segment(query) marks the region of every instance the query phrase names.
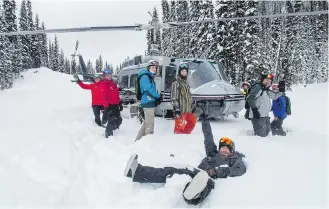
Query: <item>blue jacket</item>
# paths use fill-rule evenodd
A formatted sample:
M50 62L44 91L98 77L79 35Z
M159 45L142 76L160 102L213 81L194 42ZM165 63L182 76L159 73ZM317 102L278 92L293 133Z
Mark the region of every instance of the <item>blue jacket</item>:
M281 119L285 119L287 117L286 108L286 98L284 96L280 96L282 97L279 97L279 99L275 100L272 101L272 108L274 116L279 118Z
M140 71L138 75L139 76L143 75L140 79L140 90L142 94L141 103L141 107L144 108L151 107L155 107L155 100L159 98L160 98L161 94L157 93L155 84L153 80L150 80L149 76L146 75L148 74L154 78L155 74L152 73L146 69L144 69Z

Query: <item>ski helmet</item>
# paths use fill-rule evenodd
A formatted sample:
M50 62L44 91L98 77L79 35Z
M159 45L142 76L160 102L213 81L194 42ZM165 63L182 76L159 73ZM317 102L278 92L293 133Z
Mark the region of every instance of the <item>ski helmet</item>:
M262 74L261 77L261 81L263 81L265 79L270 79L272 82L274 78L274 74L270 73L271 74Z
M107 74L111 74L109 75L113 74L113 72L108 66L103 72L103 75Z
M159 66L159 62L155 60L150 60L148 63L147 67L149 70L150 66L154 66L158 67Z
M187 63L181 63L179 66L178 71L178 75L180 75L181 71L185 69L185 71L186 69L188 73L189 68L188 70L188 66Z
M249 87L250 85L250 83L246 81L244 81L243 83L242 81L241 87L245 86L245 85Z
M222 137L219 142L218 149L219 149L223 146L227 146L230 150L232 154L235 150L235 143L228 137Z
M279 84L276 83L272 85L272 89L278 89L279 88Z

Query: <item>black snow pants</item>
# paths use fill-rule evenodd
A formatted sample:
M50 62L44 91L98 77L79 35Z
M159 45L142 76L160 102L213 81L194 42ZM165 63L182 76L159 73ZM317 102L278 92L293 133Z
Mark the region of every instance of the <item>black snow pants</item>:
M101 110L105 110L104 109L103 105L93 105L92 107L95 118L95 123L100 126L103 124L101 123L105 124L107 120L107 115L104 111L102 118L102 120L101 122L100 115Z
M254 131L254 135L258 136L265 137L268 135L271 130L270 119L269 117L262 117L260 118L253 118L251 119Z
M108 122L106 128L106 132L108 136L113 136L113 131L119 128L122 122L122 118L121 118L119 105L109 105L109 106L106 111L107 115L107 120Z
M283 119L278 118L280 119L276 120L273 120L271 124L271 127L272 135L278 135L285 136L286 134L283 129L282 127L283 123Z
M177 168L172 167L156 168L147 166L143 166L139 163L137 170L136 168L135 174L133 178L133 182L146 183L166 183L167 178L171 178L174 174L184 174L189 175L193 178L196 174L196 171L192 171L187 169Z

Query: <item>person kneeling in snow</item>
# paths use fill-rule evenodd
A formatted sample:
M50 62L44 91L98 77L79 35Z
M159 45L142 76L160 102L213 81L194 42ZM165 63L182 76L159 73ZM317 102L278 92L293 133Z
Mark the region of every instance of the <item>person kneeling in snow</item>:
M171 167L157 168L141 165L138 161L138 154L133 154L128 161L124 174L126 176L132 178L133 182L146 183L166 183L167 178L171 177L175 174L183 174L191 176L192 180L185 187L183 194L184 200L189 204L196 205L202 202L208 195L214 187L214 181L211 179L221 178L234 177L243 175L246 171L246 165L243 159L246 156L236 151L234 142L230 138L224 137L220 139L218 147L215 145L209 120L208 119L208 108L202 107L203 111L201 115L202 123L202 129L204 136L204 142L206 154L207 156L203 159L198 167L200 169L177 168Z

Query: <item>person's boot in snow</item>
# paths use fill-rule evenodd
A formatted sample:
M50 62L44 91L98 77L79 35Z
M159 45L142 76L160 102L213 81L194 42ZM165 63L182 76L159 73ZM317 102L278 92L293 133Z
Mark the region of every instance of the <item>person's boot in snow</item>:
M130 177L133 178L135 174L135 172L137 169L139 165L138 160L138 156L137 154L133 154L129 159L125 169L124 174L126 177Z

